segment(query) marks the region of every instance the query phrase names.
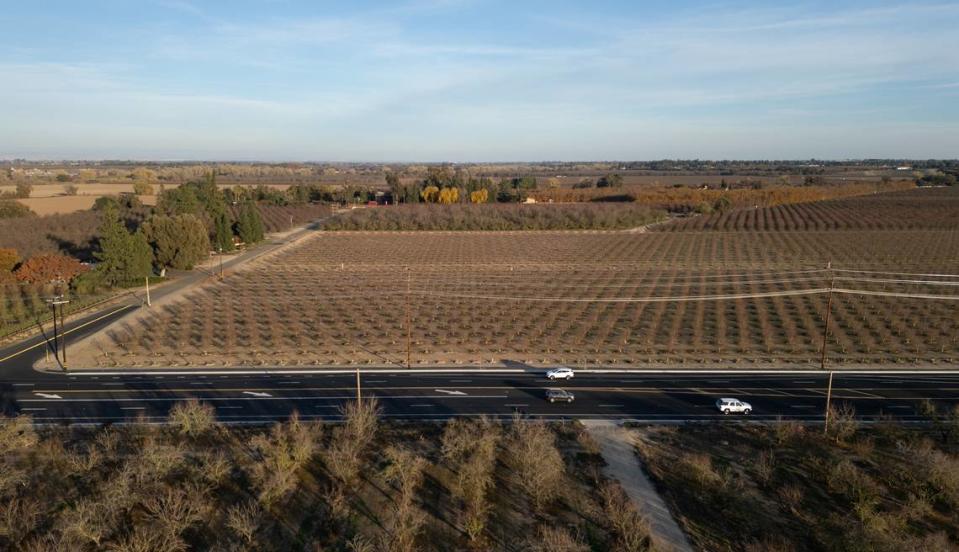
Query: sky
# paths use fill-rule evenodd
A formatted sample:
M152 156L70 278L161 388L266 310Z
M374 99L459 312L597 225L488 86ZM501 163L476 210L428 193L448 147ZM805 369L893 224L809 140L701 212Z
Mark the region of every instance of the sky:
M2 0L0 27L0 158L285 161L455 162L579 160L937 158L959 158L959 2L749 2L501 0L311 1L261 0L202 1L198 0L26 1Z

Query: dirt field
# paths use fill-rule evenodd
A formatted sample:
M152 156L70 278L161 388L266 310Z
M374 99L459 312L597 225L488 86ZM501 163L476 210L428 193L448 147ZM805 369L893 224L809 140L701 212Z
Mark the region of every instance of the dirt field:
M808 365L818 359L830 282L838 289L856 293L833 293L828 350L829 362L846 364L956 362L957 348L956 279L939 275L959 273L959 234L949 229L900 230L893 220L889 231L881 228L822 231L686 231L637 234L614 232L489 232L321 233L278 255L141 318L115 325L85 347L84 366L295 366L405 363L408 326L411 330L411 356L413 365L456 363L486 365L520 362L535 364L615 365L674 364L701 367L767 364ZM897 198L900 202L921 201L921 195ZM921 217L922 210L903 210ZM407 301L412 325L407 326Z

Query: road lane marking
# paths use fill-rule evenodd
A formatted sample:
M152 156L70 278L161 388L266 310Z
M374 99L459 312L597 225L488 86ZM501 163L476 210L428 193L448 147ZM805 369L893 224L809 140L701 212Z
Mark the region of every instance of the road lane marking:
M282 381L278 383L281 384L285 384L289 385L300 384L300 382L298 381Z
M63 399L61 398L63 397L58 394L52 394L38 392L34 392L34 394L40 397L47 399Z
M409 406L414 407L432 407L435 405L427 404L412 404Z
M600 404L599 407L608 407L613 408L613 407L617 408L622 407L624 406L621 404Z
M911 409L914 407L908 406L901 406L891 405L893 406L888 406L885 408L898 409Z
M244 407L240 406L232 406L220 405L222 406L218 406L215 408L222 409L240 409Z
M452 379L449 381L459 383L469 383L473 381L470 379Z
M526 404L505 404L502 406L509 407L527 407L530 405Z
M792 409L793 408L803 409L810 408L808 409L817 408L817 406L813 405L790 405Z
M109 383L101 383L101 385L106 386L121 386L125 385L124 383L120 382L115 383L111 382Z
M121 407L121 410L145 410L146 407L142 406L138 406L140 407Z
M268 393L264 392L246 391L242 393L248 395L255 397L262 398L267 398L272 397L272 395Z
M370 380L366 382L367 384L386 383L387 383L388 380Z
M257 396L249 397L206 397L186 396L119 398L110 397L98 398L69 398L56 400L58 402L83 402L96 403L149 401L150 402L177 402L193 400L204 401L245 401L262 400L285 401L320 400L351 400L355 398L355 394L348 395L323 397L309 396L275 396L261 397ZM433 399L444 400L467 399L506 399L508 395L469 395L465 396L431 395L379 395L384 398L395 399ZM51 399L20 399L19 403L34 403L55 402Z
M36 384L32 383L14 383L13 386L33 386Z
M453 395L467 395L464 392L456 390L451 391L442 389L434 389L435 392L444 393L444 394Z
M45 411L48 409L44 408L22 408L20 409L22 412L29 411Z
M140 305L127 305L80 325L60 333L60 335L63 335L71 333L126 309L137 307ZM49 340L43 340L38 343L20 350L0 359L0 363L1 363L34 349L49 344Z

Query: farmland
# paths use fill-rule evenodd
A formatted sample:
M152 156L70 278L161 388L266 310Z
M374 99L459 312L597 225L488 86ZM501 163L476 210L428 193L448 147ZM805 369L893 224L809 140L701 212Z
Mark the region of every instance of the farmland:
M107 366L304 366L358 364L385 365L406 364L408 331L412 365L448 364L499 365L503 363L722 366L807 365L818 359L830 284L834 286L827 349L828 362L847 365L885 363L949 363L958 357L955 278L934 275L959 273L959 235L947 226L902 231L894 221L890 229L739 231L668 231L637 234L618 232L322 232L223 281L137 317L121 321L81 348L85 364ZM925 190L896 197L896 201L925 205ZM903 210L904 217L921 217L922 209ZM926 276L899 276L875 272L922 273ZM854 214L861 201L853 199L848 207Z

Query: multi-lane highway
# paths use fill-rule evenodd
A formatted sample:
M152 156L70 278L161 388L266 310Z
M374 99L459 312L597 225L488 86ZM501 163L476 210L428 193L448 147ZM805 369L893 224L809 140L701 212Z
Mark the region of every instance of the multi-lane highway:
M377 397L387 417L429 420L475 415L510 416L516 412L548 418L612 418L668 422L724 419L713 406L718 397L737 397L751 402L755 410L749 419L772 420L777 418L822 421L828 376L819 373L749 374L723 372L711 373L579 373L571 382L550 382L538 371L489 372L465 371L418 372L372 371L361 375L362 397ZM295 410L304 418L337 419L339 406L356 396L355 373L284 372L280 373L165 372L152 374L103 372L44 375L26 380L8 380L0 384L0 399L6 411L27 413L44 423L86 423L119 422L141 418L153 421L163 420L174 403L194 398L214 405L219 418L226 422L262 422L282 419ZM864 419L885 415L908 420L919 419L916 406L925 398L947 407L959 404L959 374L918 374L879 375L845 374L835 376L831 399L837 403L850 403ZM545 391L556 386L574 392L576 399L572 404L551 404L545 400Z

